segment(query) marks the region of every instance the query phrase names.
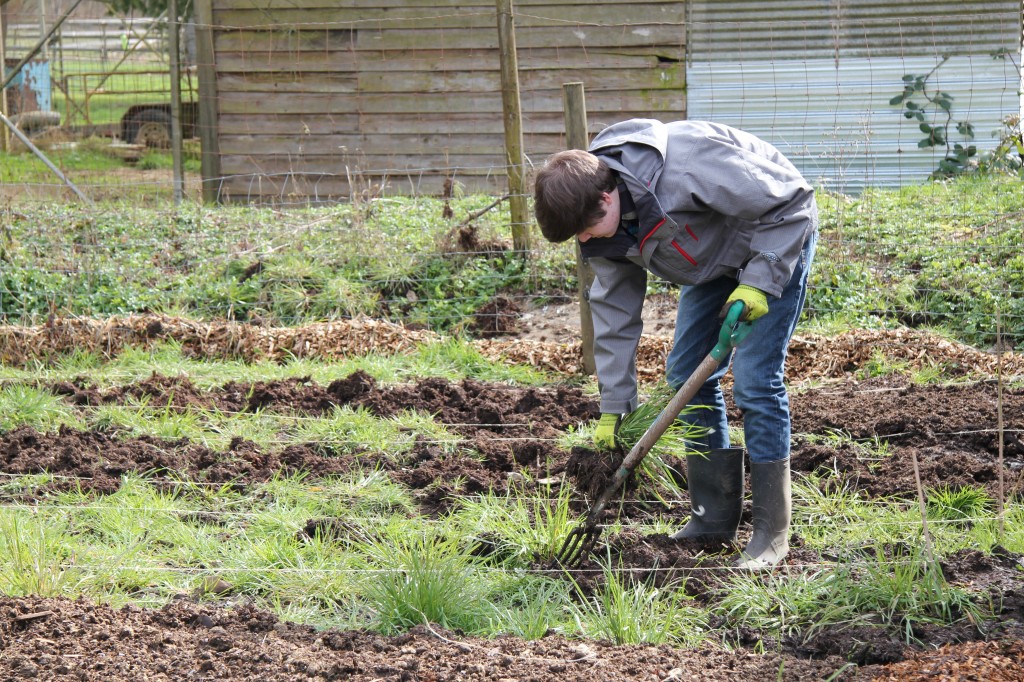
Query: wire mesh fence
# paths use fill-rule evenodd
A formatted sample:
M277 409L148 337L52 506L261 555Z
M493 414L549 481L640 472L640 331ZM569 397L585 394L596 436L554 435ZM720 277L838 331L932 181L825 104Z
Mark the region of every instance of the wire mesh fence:
M576 299L576 273L570 252L535 241L524 251L512 247L507 195L510 167L532 169L565 144L562 86L575 80L586 84L589 131L632 116L712 119L752 131L781 148L819 189L824 234L809 303L810 315L858 324L939 327L980 348L1024 345L1024 286L1019 251L1024 208L1020 190L1020 6L1018 2L873 5L866 3L774 13L756 3L610 3L594 7L524 0L513 8L524 159L508 161L506 136L497 12L494 3L359 2L337 8L323 3L205 0L181 5L181 19L98 16L89 3L11 3L4 14L7 70L40 47L12 78L4 107L38 154L6 128L0 199L5 230L0 315L8 322L34 324L54 315L101 315L154 311L286 325L366 314L440 330L465 329L482 315L498 331L525 310ZM170 110L172 70L181 85L181 110ZM174 206L175 176L182 182L185 205ZM171 29L180 31L178 54L169 54ZM651 294L672 293L670 287L652 283ZM176 122L183 142L171 150Z

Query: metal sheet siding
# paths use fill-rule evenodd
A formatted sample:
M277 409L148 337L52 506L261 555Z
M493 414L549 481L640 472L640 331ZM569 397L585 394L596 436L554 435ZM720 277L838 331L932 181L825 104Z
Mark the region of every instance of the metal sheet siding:
M743 128L776 144L811 179L838 191L856 192L868 185L891 186L923 180L935 169L945 150L917 148L922 132L888 101L902 91L904 74L927 74L946 56L951 55L928 82L954 95L953 118L974 123L979 150L994 146L990 133L999 129L1002 117L1021 111L1020 76L1015 64L990 56L997 49L1011 49L1019 65L1021 38L1021 2L883 2L867 0L819 2L784 0L771 4L740 0L732 2L691 2L689 6L687 83L688 117L713 120Z

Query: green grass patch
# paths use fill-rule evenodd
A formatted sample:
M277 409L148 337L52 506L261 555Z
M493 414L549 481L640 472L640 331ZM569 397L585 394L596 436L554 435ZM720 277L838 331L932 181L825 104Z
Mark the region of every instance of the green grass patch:
M0 212L5 238L0 244L5 267L0 275L0 318L13 322L36 322L51 313L98 316L155 311L206 319L258 320L283 326L369 314L454 334L470 331L476 312L499 295L523 304L576 298L576 274L573 250L537 240L528 261L500 248L466 254L452 234L459 221L493 202L493 197L474 195L449 200L453 216L446 217L442 200L426 197L382 197L353 204L278 212L265 208L187 204L178 209L159 201L104 204L100 211L76 205L30 204ZM968 177L893 190L873 189L856 198L820 192L821 232L804 323L819 328L908 326L941 331L972 345L989 346L996 340L995 312L1002 314L1004 339L1021 348L1024 313L1023 201L1017 180L993 177ZM472 221L477 243L512 245L504 210L494 209ZM112 161L84 146L67 157L66 167L109 168ZM18 184L36 161L12 156L13 162L0 164L4 182ZM146 166L165 168L168 159L154 155L145 161ZM650 292L673 290L651 280Z
M555 485L466 497L445 517L420 516L410 492L382 472L369 469L316 481L297 475L252 485L209 485L198 482L161 480L160 486L142 476L124 476L117 492L105 496L72 491L42 498L31 506L10 503L0 506L0 592L11 595L84 596L113 604L162 605L183 592L215 604L243 597L288 619L324 626L370 628L393 634L425 621L489 637L507 632L534 639L550 631L623 643L662 643L690 646L748 627L771 637L809 638L826 626L882 626L912 642L914 623L953 624L965 619L985 620L985 597L946 583L923 549L922 520L915 500L868 500L837 483L795 481L794 532L826 558L820 566L795 566L778 573L734 573L706 607L689 600L681 586L639 582L607 560L594 590L584 593L563 576L534 569L545 564L580 518L571 509L571 487ZM1024 506L1009 504L1002 533L989 500L972 489L928 491L929 526L937 557L964 549L1024 551ZM19 496L51 480L45 475L7 478L1 492ZM641 532L665 532L656 524Z
M672 644L693 646L701 640L708 625L706 612L691 606L682 586L672 585L662 588L654 587L651 581L641 583L627 582L621 571L605 565L602 586L597 593L589 596L579 591L580 600L572 608L574 618L581 632L592 638L608 640L617 645L638 644Z
M402 533L370 540L356 549L365 556L371 578L363 583L361 591L375 615L376 627L386 634L402 632L417 624L436 623L446 628L475 632L485 632L489 613L486 584L478 572L472 570L471 557L467 554L456 536L447 536L428 530Z
M29 426L43 432L53 431L62 424L80 424L73 411L61 398L45 390L22 384L15 384L0 387L0 433L7 432L21 426Z
M493 492L464 500L454 518L460 532L474 543L474 550L489 563L509 568L527 568L531 562L549 563L561 548L570 531L577 527L579 521L571 509L572 493L571 487L562 485L555 489L543 487L531 495L514 487L502 495Z

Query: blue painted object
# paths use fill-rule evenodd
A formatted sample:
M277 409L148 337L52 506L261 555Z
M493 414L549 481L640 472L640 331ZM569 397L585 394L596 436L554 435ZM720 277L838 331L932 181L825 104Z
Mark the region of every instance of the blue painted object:
M52 111L52 87L49 60L36 59L28 62L14 78L7 89L11 115L28 111ZM8 59L4 69L5 77L13 67L17 65L18 61Z

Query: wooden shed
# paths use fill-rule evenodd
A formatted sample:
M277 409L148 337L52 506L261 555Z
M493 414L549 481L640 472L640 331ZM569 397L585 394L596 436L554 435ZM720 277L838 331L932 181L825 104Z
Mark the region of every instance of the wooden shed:
M492 0L230 0L196 0L202 114L204 197L221 201L271 203L312 203L341 199L360 192L438 194L449 179L471 191L501 192L507 187L497 6ZM524 151L536 162L565 146L562 87L567 82L584 82L591 131L631 116L685 118L685 2L649 0L517 0L513 12L520 82Z

